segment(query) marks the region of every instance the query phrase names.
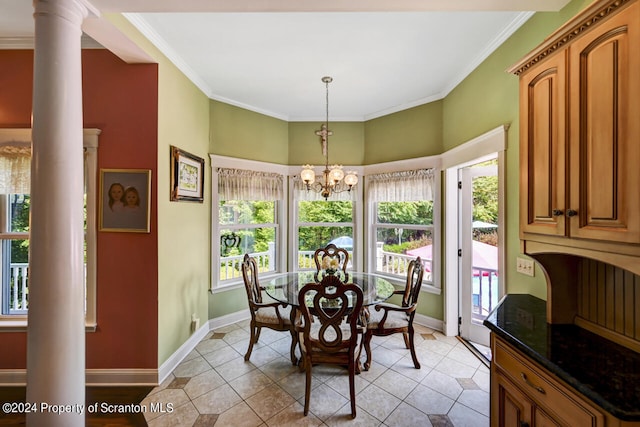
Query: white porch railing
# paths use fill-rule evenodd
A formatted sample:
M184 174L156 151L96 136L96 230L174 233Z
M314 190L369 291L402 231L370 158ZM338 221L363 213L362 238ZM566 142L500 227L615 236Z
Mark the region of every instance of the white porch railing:
M242 278L242 271L241 266L244 258L244 254L240 255L235 255L220 258L220 273L219 280L221 281ZM276 266L275 253L275 243L270 242L267 251L250 253L250 256L255 258L260 272L269 271L274 271Z
M29 263L10 263L10 277L9 300L8 306L10 315L27 314L28 310L28 296L29 292L28 287L28 277ZM84 269L85 287L86 285L86 279L87 267L85 262Z
M28 306L28 269L29 267L28 263L10 263L10 277L11 283L9 301L9 314L22 314L27 312Z

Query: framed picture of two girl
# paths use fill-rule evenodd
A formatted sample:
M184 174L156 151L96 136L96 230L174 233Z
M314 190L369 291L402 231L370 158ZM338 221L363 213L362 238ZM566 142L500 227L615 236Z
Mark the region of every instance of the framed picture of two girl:
M101 169L100 204L99 230L104 231L135 232L150 232L150 206L151 170L143 169Z

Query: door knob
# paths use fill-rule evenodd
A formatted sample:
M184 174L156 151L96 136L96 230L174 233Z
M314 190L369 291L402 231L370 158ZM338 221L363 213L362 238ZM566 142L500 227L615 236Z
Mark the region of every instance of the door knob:
M579 213L576 210L571 209L567 210L567 213L566 213L568 217L572 217L577 215Z
M552 211L552 215L555 216L559 216L563 215L563 211L559 209L553 209Z

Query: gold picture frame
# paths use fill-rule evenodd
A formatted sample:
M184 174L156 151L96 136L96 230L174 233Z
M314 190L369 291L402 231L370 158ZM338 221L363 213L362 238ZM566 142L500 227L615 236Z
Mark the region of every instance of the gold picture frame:
M170 146L171 164L171 170L170 174L171 178L170 197L170 201L189 201L202 203L204 199L204 159L178 148L174 146Z
M100 195L99 230L109 232L129 232L150 233L151 192L151 169L100 169Z

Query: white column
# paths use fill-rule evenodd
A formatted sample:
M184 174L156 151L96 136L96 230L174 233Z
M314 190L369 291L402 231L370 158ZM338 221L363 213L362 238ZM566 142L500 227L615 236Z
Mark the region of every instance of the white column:
M84 315L83 250L83 137L81 55L81 25L88 12L86 4L79 0L34 0L35 37L32 133L33 137L32 154L29 298L27 345L27 402L39 404L38 411L27 414L27 424L35 426L84 426L85 382L85 338ZM59 413L48 411L46 405L69 405L69 412Z

